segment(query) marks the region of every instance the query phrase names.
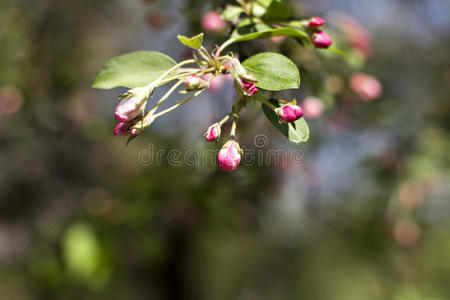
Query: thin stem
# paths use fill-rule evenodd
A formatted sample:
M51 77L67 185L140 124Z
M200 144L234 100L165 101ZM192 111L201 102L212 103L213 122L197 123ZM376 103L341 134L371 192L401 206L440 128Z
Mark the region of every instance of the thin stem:
M164 85L165 84L169 82L174 80L179 79L186 76L193 75L201 76L208 73L211 73L216 70L213 68L210 68L206 69L197 69L196 71L181 73L177 75L166 79L159 82L158 86Z
M238 115L234 113L233 115L234 119L233 118L232 126L230 134L230 138L233 139L235 139L236 134L236 130L237 126Z
M166 93L157 103L151 110L151 114L153 114L157 109L172 93L182 84L183 84L183 81L179 81L171 87Z
M193 95L189 97L175 105L161 112L154 115L154 118L156 118L161 116L181 106L185 104L191 100L196 97L204 91L205 90L199 90Z
M223 50L234 42L234 39L231 38L229 39L222 44L217 51L215 55L217 57L219 57L221 53Z
M248 16L249 14L249 13L247 5L244 0L236 0L242 7L244 11Z
M201 71L201 69L199 68L181 68L177 71L180 73L185 72L190 72Z
M222 120L217 123L221 126L226 122L227 122L229 118L230 118L233 113L229 113L231 114L226 115Z
M200 50L208 57L210 62L213 64L214 64L214 60L211 56L209 52L202 46L201 46Z
M259 101L261 102L270 108L274 110L278 107L275 106L264 98L259 96L254 96L254 99Z
M159 83L161 80L175 70L179 68L184 65L194 63L197 61L194 59L188 59L190 60L186 60L177 64L168 70L158 78L155 82ZM149 84L148 83L147 87L151 86L154 82L153 82Z
M213 64L213 60L208 57L203 50L205 48L201 47L203 48L197 49L197 50L200 55L204 60L210 64Z

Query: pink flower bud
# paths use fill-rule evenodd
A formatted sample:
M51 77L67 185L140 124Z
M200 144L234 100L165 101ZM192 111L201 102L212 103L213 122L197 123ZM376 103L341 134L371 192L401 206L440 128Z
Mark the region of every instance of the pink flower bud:
M302 101L302 108L304 112L304 115L308 118L315 119L321 116L323 112L323 104L321 100L317 98L313 97L310 97Z
M121 122L114 128L113 133L114 135L119 136L124 136L129 134L130 130L130 123Z
M382 93L383 89L382 85L379 80L375 77L367 74L361 73L357 73L351 77L350 81L350 85L353 91L357 93L360 98L365 101L372 101L380 97Z
M301 107L297 105L288 104L280 108L276 109L276 111L279 117L280 121L284 123L288 123L293 122L299 119L303 116L303 111Z
M248 96L252 96L258 92L258 90L254 83L250 82L251 83L248 83L243 80L241 81L242 85L245 91L245 94Z
M130 131L131 136L138 136L142 133L141 132L139 129L135 128L131 128Z
M200 90L204 89L208 87L208 83L199 77L198 77L194 75L191 75L187 77L185 82L187 91L193 91Z
M138 116L143 110L147 101L149 94L149 90L145 88L134 88L121 95L120 98L121 99L115 110L115 118L120 122L128 122L132 120Z
M327 48L332 44L332 40L331 39L327 33L323 31L319 31L315 33L314 33L312 38L314 46L317 48Z
M309 21L308 26L313 28L317 28L323 26L325 22L322 18L318 17L312 17Z
M238 166L241 160L241 154L242 150L239 148L239 144L233 141L227 141L219 152L218 157L218 164L220 169L226 172L231 172L237 169Z
M219 138L221 133L221 127L219 123L215 123L209 127L206 133L204 134L206 138L206 141L213 141Z
M213 33L219 33L223 32L226 28L227 24L221 17L218 13L214 12L210 12L203 16L201 23L202 27L206 32Z

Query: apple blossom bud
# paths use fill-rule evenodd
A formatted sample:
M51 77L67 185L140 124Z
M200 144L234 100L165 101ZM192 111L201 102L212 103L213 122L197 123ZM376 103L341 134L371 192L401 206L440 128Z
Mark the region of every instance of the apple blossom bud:
M121 122L114 128L113 133L114 135L119 136L123 136L128 135L128 134L130 131L130 123Z
M308 26L313 28L317 28L323 26L325 22L322 18L318 17L312 17L309 21Z
M218 154L218 164L220 169L226 172L231 172L237 169L238 166L241 160L241 154L242 150L240 148L238 143L234 141L227 141L221 149Z
M130 131L131 136L139 136L141 132L139 129L135 128L131 128Z
M332 44L332 40L331 39L327 33L323 31L319 31L315 33L314 33L312 38L314 46L317 48L327 48Z
M315 119L321 116L324 108L321 100L315 97L309 97L302 101L302 108L304 112L305 117L313 119Z
M254 83L248 83L242 80L242 85L245 91L243 92L248 96L252 96L258 92L258 90Z
M247 83L255 83L259 81L255 78L254 78L247 73L247 71L237 58L233 58L229 61L231 65L231 74L235 79L239 78L241 81L245 81Z
M214 12L209 12L203 16L201 23L202 27L206 32L213 33L220 33L225 31L227 24L221 17L218 13Z
M211 125L208 129L204 135L206 139L206 141L213 141L219 138L221 133L221 127L219 123L214 123L216 124Z
M284 123L288 123L293 122L299 119L303 116L303 111L301 107L297 105L293 104L288 104L284 106L275 110L279 117L280 121Z
M361 73L357 73L352 76L350 80L350 85L353 91L357 93L360 98L365 101L372 101L380 97L383 91L383 87L379 80L375 77L367 74Z
M150 92L148 88L135 88L128 91L119 97L121 99L116 107L115 112L115 118L120 122L128 122L132 120L138 116L144 109L146 103L149 96Z
M194 91L201 90L207 88L208 88L208 83L199 77L198 77L194 75L191 75L187 77L185 82L187 91Z

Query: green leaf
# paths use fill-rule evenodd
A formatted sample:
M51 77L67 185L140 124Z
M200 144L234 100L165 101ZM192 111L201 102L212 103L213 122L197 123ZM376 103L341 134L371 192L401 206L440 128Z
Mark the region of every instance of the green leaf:
M158 78L177 63L174 60L162 53L149 51L138 51L119 56L113 58L103 65L96 75L91 87L103 89L109 89L121 86L132 88L144 86L158 79Z
M280 123L278 116L273 109L262 103L262 109L265 115L270 122L286 137L292 142L297 144L308 141L309 137L309 128L304 118L300 118L300 119L294 122L290 123ZM280 105L279 101L271 100L270 103L277 107L285 106L284 105Z
M184 45L194 49L198 49L202 47L204 33L201 33L191 38L186 37L182 35L178 35L177 37L182 44L184 44Z
M224 20L229 21L233 21L238 18L243 11L242 7L233 5L227 5L225 9L222 13L221 16Z
M246 41L257 39L269 38L279 36L290 36L299 38L303 41L311 42L307 33L299 29L295 28L288 27L278 28L272 28L265 24L253 24L246 26L240 27L233 31L232 35L230 40L233 40L229 44L237 42Z
M283 21L289 18L289 17L291 13L290 8L287 4L282 1L278 0L274 1L272 1L270 5L267 9L267 11L263 18L264 20L269 21Z
M300 85L300 75L297 66L290 60L286 57L277 53L265 52L253 56L244 61L242 65L247 69L249 75L257 79L258 81L255 85L260 88L267 90L276 91L294 88L298 88Z

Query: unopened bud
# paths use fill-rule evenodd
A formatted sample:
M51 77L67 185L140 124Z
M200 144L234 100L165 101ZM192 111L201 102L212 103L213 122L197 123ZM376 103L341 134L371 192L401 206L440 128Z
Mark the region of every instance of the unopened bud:
M114 128L113 133L114 135L119 136L124 136L129 134L130 130L130 123L121 122Z
M119 97L121 99L116 107L115 112L115 118L120 122L129 122L135 118L145 109L145 105L149 96L150 91L146 88L135 88L128 91Z
M135 128L131 128L130 131L131 136L138 136L142 133L141 132L139 129Z
M236 79L239 78L239 79L248 83L255 83L259 81L257 79L250 76L237 58L233 58L230 60L231 66L231 72L232 76Z
M221 133L221 127L219 123L214 123L216 124L211 125L208 129L204 135L206 139L206 141L213 141L219 138Z
M199 77L198 77L194 75L191 75L187 77L185 82L187 91L194 91L201 90L207 88L208 88L208 83Z
M254 83L248 83L243 80L242 81L242 85L244 89L244 94L246 94L248 96L252 96L258 92L258 90Z
M309 21L308 26L314 28L318 28L324 25L325 21L321 18L319 17L312 17Z
M327 48L332 44L332 40L331 39L327 33L323 31L319 31L315 33L314 32L312 39L313 43L316 48Z
M241 155L242 151L240 148L238 143L234 141L227 141L229 142L225 143L221 150L219 151L218 156L218 164L220 169L226 172L231 172L237 169L238 166L241 160Z
M288 104L284 106L275 110L279 117L279 120L284 123L288 123L293 122L299 119L303 116L303 111L301 107L297 105L293 104Z

